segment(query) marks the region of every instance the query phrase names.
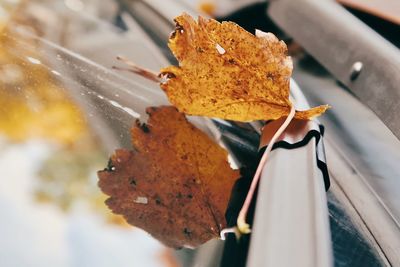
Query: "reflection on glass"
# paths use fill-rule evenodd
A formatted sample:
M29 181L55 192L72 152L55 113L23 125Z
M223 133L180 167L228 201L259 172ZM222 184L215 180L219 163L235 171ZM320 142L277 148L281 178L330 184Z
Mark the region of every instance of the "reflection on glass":
M6 7L0 6L0 168L3 172L0 176L0 211L6 220L0 220L0 266L176 266L176 261L171 252L140 230L127 225L122 218L112 214L104 204L105 197L98 188L96 171L104 167L108 156L101 136L109 136L93 126L96 114L90 113L81 105L77 105L77 97L84 99L88 92L68 70L48 68L49 62L62 59L40 47L37 39L15 35L15 29L20 27L39 37L43 29L36 26L35 21L23 15L28 5L17 6L16 1L7 1L15 3ZM126 114L125 128L134 119L130 114ZM70 5L83 2L77 1L65 1ZM123 109L116 107L115 102L111 107L126 113Z

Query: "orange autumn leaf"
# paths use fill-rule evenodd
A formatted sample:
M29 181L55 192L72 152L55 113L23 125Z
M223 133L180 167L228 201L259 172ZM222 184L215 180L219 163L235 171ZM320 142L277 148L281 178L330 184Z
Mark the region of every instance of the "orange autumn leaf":
M161 88L165 91L171 103L181 111L187 114L204 116L241 121L265 120L276 119L288 115L292 105L289 99L289 83L292 70L292 60L287 54L287 48L284 42L279 40L271 33L265 33L258 31L256 36L248 32L233 22L224 22L220 23L215 20L199 17L197 21L185 13L175 19L176 29L171 36L169 42L169 47L179 62L179 66L170 66L161 70L160 75L168 77L167 81L161 84ZM297 111L294 117L300 119L309 119L323 113L329 107L325 105L305 111Z
M149 119L147 125L138 123L131 129L132 136L133 150L118 149L111 158L108 169L98 172L100 187L104 193L110 196L106 202L115 214L122 214L129 223L143 229L165 244L172 247L195 247L213 238L218 237L221 230L226 226L225 213L233 184L239 175L238 171L232 170L227 161L227 152L216 144L205 134L188 122L184 115L180 113L173 107L148 108Z

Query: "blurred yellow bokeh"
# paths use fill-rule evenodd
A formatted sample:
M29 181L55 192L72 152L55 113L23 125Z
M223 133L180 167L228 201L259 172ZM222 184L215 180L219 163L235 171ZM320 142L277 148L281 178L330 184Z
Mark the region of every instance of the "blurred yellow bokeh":
M96 186L96 171L104 167L106 161L105 154L88 125L84 114L71 98L63 84L57 79L59 74L52 73L42 64L37 64L46 61L46 55L41 54L37 48L28 56L21 51L9 29L9 25L16 21L20 24L24 19L19 17L18 4L5 6L0 3L0 137L6 138L7 142L25 142L33 139L45 141L54 148L54 152L41 166L37 176L38 180L33 191L34 199L40 203L53 203L66 213L76 202L83 202L100 214L104 216L105 220L113 224L126 225L122 217L112 214L104 204L105 197ZM31 43L35 48L35 42L31 40L23 40ZM8 13L1 16L3 11ZM34 28L34 24L29 26Z

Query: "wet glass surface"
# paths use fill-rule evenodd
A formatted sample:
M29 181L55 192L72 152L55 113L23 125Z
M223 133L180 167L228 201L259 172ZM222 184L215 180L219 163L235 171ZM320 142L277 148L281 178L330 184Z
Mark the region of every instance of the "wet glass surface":
M109 154L116 148L129 145L129 128L135 119L144 117L144 107L165 103L165 98L156 86L141 79L129 79L110 69L117 54L127 54L146 67L157 69L160 63L140 38L140 32L134 37L128 36L92 16L90 12L80 13L80 1L33 1L23 4L16 2L6 7L7 16L0 20L0 165L2 171L0 178L0 211L2 215L0 222L0 266L173 266L177 263L170 251L139 229L127 225L121 217L112 214L104 204L105 197L98 188L96 171L105 168ZM101 15L104 10L94 10L92 14ZM110 3L104 1L103 9Z

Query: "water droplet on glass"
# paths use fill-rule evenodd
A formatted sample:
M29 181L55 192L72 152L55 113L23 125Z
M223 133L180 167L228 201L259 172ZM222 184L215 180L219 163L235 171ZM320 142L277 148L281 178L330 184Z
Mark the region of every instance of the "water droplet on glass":
M82 11L84 8L85 7L83 2L80 0L64 0L64 2L65 6L74 11Z
M108 101L114 106L123 110L133 117L138 118L140 118L140 114L131 109L127 107L125 107L121 105L117 102L112 100Z
M51 72L56 75L59 76L61 76L61 74L55 70L52 70Z
M33 64L41 64L41 61L38 59L31 57L27 56L26 59Z

